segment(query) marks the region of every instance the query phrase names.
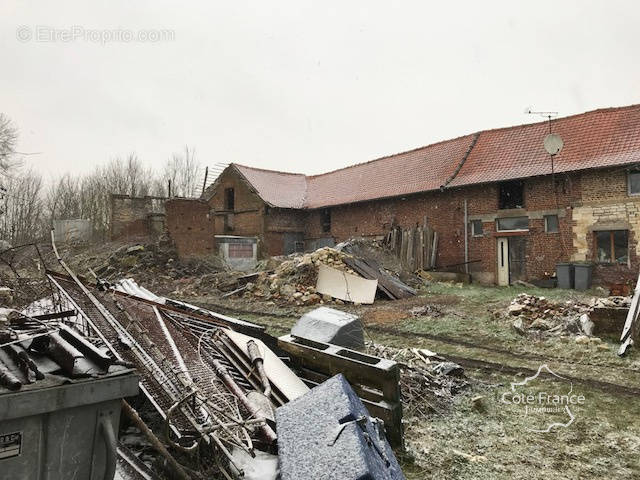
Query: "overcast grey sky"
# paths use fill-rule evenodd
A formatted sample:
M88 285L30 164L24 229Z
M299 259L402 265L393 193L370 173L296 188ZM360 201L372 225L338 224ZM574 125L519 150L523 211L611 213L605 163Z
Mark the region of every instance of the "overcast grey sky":
M21 128L20 151L43 152L27 161L49 176L66 171L84 172L114 156L134 151L149 165L160 167L169 155L188 143L204 165L232 161L259 167L311 173L321 172L484 129L538 121L522 112L527 108L559 111L562 116L602 107L640 103L640 1L459 1L455 2L303 1L257 2L65 1L46 2L5 0L0 5L0 108ZM172 31L160 41L120 41L107 36L163 34L159 30Z

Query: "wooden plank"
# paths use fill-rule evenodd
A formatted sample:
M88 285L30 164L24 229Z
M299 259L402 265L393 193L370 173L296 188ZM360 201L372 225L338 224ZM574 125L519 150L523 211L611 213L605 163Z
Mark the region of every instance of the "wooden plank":
M437 256L438 236L437 232L434 231L432 248L430 266L432 269L435 268Z
M378 280L378 288L390 298L393 299L407 298L416 294L415 290L411 288L386 272L373 259L367 258L351 258L347 257L342 261L348 266L365 278Z
M640 306L640 275L639 275L632 300L623 329L620 339L622 343L617 354L620 356L624 356L627 350L633 343L633 335L639 314Z

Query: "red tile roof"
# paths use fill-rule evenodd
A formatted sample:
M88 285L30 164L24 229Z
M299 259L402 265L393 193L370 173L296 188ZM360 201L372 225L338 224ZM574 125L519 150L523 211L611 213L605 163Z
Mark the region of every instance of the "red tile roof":
M640 104L634 106L604 109L552 120L551 125L552 132L560 135L564 142L564 147L560 153L554 156L554 168L556 172L564 172L612 166L620 166L640 162ZM543 146L543 139L549 132L549 122L539 123L485 131L481 132L477 142L459 173L450 185L457 186L551 174L551 160Z
M444 185L451 187L551 174L551 161L543 146L543 140L550 130L547 121L537 123L484 131L393 155L319 175L311 176L260 169L232 164L253 186L264 201L273 206L284 208L318 208L435 190ZM603 109L552 120L552 131L563 138L564 148L554 159L555 172L564 172L640 163L640 104L624 107Z
M302 174L288 173L255 168L236 164L232 164L256 190L259 196L267 203L273 206L283 208L293 208L295 209L304 208L307 189L307 178Z

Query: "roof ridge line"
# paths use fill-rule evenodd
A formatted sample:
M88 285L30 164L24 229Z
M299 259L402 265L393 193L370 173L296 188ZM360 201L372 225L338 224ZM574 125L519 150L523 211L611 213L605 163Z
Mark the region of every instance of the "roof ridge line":
M430 144L424 145L407 150L387 155L370 160L357 163L318 174L310 175L304 175L308 178L315 178L335 173L336 172L365 165L397 156L414 152L427 148L446 143L457 141L465 137L474 135L474 133L469 133L452 138L441 140Z
M471 153L479 138L479 137L482 132L476 132L467 150L458 164L455 170L445 182L440 187L441 192L455 179L458 174Z

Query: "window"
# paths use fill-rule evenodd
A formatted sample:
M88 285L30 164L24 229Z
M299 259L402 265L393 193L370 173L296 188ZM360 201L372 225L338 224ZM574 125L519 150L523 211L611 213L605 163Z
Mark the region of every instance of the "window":
M640 170L633 170L628 172L628 191L629 195L640 195Z
M511 231L528 230L529 226L529 221L528 217L509 217L505 218L501 218L497 219L497 231Z
M624 230L616 230L614 231L600 231L594 232L596 241L596 258L599 263L617 263L624 264L628 263L628 231Z
M545 227L545 232L550 233L557 233L559 230L559 225L558 216L556 215L546 215L545 217L544 215Z
M507 209L524 208L524 182L519 180L515 181L510 181L499 183L499 209Z
M224 202L225 210L230 211L234 211L235 207L235 198L234 189L232 188L226 188L224 192L225 192L224 197Z
M331 231L331 210L329 209L324 209L322 212L322 230L325 234L326 233Z
M471 222L471 226L472 236L476 237L481 236L483 236L483 225L482 220L472 220Z

